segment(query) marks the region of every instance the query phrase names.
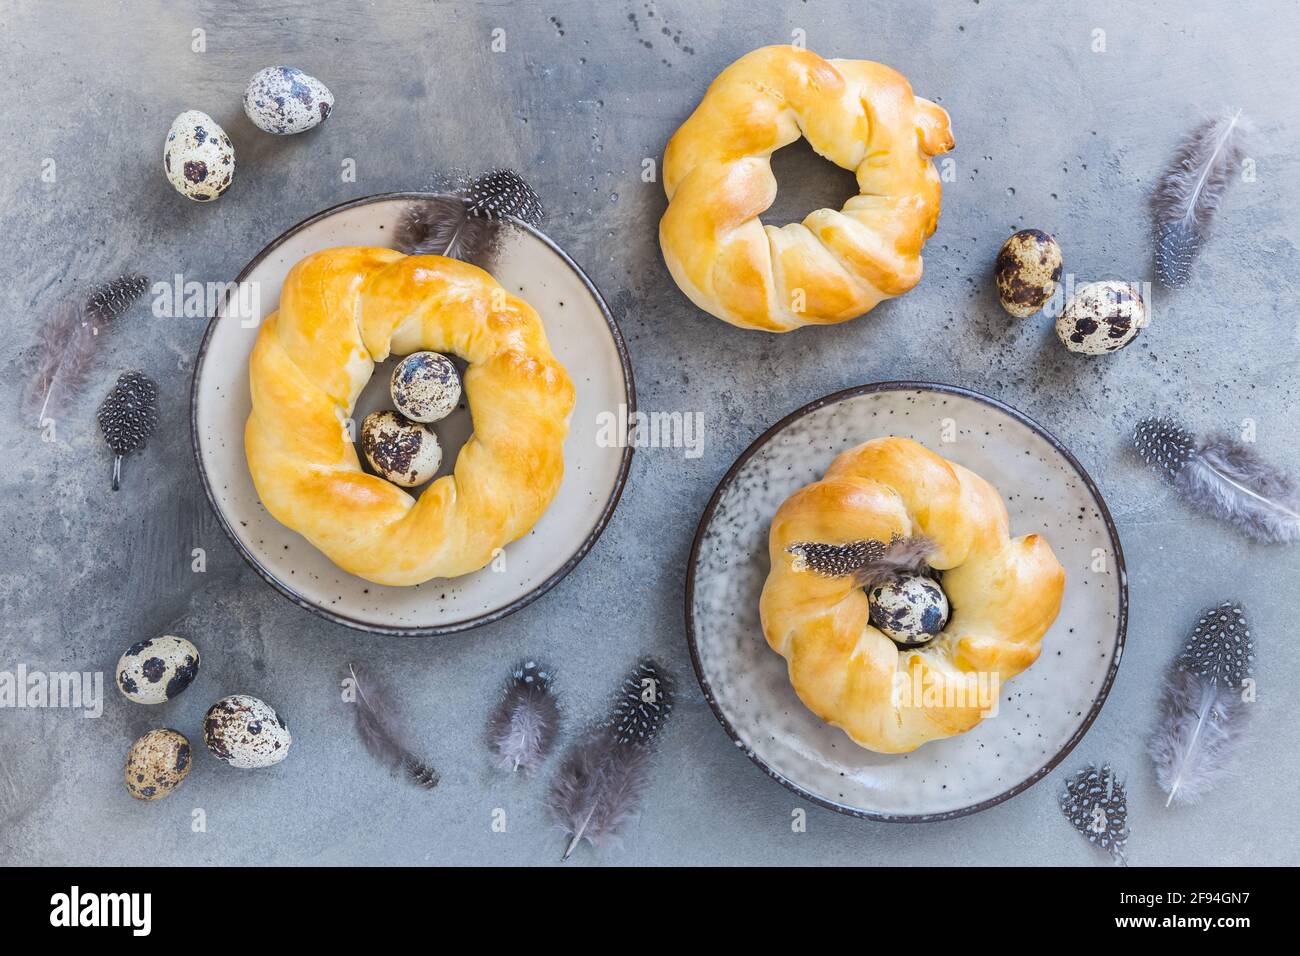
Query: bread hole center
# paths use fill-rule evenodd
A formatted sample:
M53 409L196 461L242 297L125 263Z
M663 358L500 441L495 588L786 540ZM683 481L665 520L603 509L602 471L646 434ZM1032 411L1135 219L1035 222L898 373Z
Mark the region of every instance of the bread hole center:
M852 171L843 169L816 153L805 138L801 137L795 142L776 151L771 157L771 169L777 181L777 194L772 204L760 217L764 224L779 227L790 223L801 222L810 213L821 208L840 209L846 201L858 193L856 177Z

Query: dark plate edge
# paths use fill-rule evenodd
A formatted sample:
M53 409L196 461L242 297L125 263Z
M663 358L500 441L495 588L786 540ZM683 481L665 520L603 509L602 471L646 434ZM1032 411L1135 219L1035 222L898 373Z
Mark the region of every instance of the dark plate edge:
M243 559L280 594L298 606L330 621L364 632L389 636L430 637L458 633L498 621L520 610L538 599L572 571L590 551L610 521L625 488L633 451L631 443L625 447L613 490L593 529L581 545L559 569L528 592L503 607L479 616L433 627L386 627L354 619L316 605L283 584L247 550L227 522L214 496L202 458L197 427L198 384L210 339L224 312L224 303L209 321L196 355L190 393L190 419L191 447L206 499L223 530ZM625 399L629 415L635 412L635 386L630 355L618 324L603 297L582 268L556 243L538 229L514 218L509 220L514 227L531 234L552 250L575 272L596 302L607 323L620 359L625 381ZM263 259L297 232L333 214L351 208L392 200L422 200L441 195L436 193L399 191L372 195L342 202L313 214L285 230L258 252L240 272L234 282L242 282Z
M1127 634L1128 608L1127 574L1120 539L1105 500L1086 470L1054 435L1025 414L993 398L965 387L936 383L906 381L887 381L850 387L819 398L786 415L756 438L731 466L715 488L697 526L688 561L685 601L686 634L692 665L706 701L729 738L768 776L810 802L849 816L881 822L916 823L945 821L980 812L1014 797L1042 779L1060 764L1081 740L1095 720L1107 698L1121 662ZM1082 725L1050 761L1023 781L1000 794L974 805L940 813L913 815L882 814L842 804L814 794L777 772L743 742L717 704L701 663L696 642L693 608L696 570L701 542L724 489L753 455L789 424L815 410L856 396L889 391L938 392L973 399L1005 413L1040 435L1075 469L1097 504L1113 548L1119 584L1119 607L1115 651L1106 676Z

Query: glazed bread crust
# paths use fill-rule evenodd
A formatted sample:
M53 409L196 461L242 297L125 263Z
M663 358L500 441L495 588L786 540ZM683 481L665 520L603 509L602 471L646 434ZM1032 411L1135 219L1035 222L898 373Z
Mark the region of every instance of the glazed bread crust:
M738 327L783 332L805 325L838 323L862 315L884 299L904 294L919 281L922 271L921 248L937 226L942 185L930 158L953 148L948 113L930 101L914 96L907 79L887 66L864 60L825 60L808 50L783 45L760 48L735 61L714 80L696 110L668 141L663 163L664 188L670 202L659 226L664 259L679 288L700 308ZM771 204L778 188L770 166L771 153L803 136L822 157L856 173L859 193L838 210L818 209L799 223L765 227L758 218Z
M795 692L811 712L842 730L860 746L881 753L908 752L931 740L970 731L996 701L1000 684L1029 667L1039 656L1042 638L1059 613L1066 574L1045 540L1035 533L1013 539L1008 536L1008 514L1000 494L980 476L906 438L881 437L839 454L822 479L794 492L775 513L768 541L771 570L761 596L760 617L768 644L785 658ZM943 572L941 582L953 612L945 629L930 643L920 648L901 648L869 623L868 597L851 576L828 577L805 568L790 547L799 543L849 544L863 539L890 542L893 538L926 535L936 545L928 564ZM981 679L994 699L982 702L969 692Z
M438 256L407 256L389 249L346 247L317 252L296 263L283 284L278 311L264 320L250 359L252 410L244 434L249 469L262 503L277 520L305 537L343 570L383 585L412 585L437 577L456 577L484 567L499 548L529 532L553 499L563 478L563 447L575 398L572 380L551 353L539 315L524 301L508 294L487 272L463 262ZM417 499L395 485L362 471L348 426L356 400L378 361L420 350L454 353L470 363L463 379L473 421L473 434L460 451L452 474L436 479Z

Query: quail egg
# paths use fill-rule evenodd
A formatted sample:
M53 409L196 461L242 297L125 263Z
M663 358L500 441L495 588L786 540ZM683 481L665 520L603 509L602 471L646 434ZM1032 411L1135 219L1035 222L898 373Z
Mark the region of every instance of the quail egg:
M306 131L322 123L330 114L334 105L334 96L322 82L298 69L286 66L273 66L261 70L252 77L245 91L243 102L245 113L256 126L266 132L281 135L290 135Z
M128 752L124 770L126 788L132 797L147 802L168 796L188 775L192 757L191 746L186 737L173 729L155 729L136 740Z
M898 644L909 647L925 644L942 631L949 618L949 606L947 598L939 584L928 576L917 574L904 574L877 585L868 594L870 623Z
M461 382L454 364L445 356L435 352L423 351L407 355L395 367L391 378L390 389L397 411L414 422L427 423L439 421L454 411L461 397Z
M215 200L231 185L234 173L234 149L231 140L222 128L207 114L197 110L189 110L177 115L166 137L163 155L165 173L176 190L191 200L203 202Z
M283 760L287 755L292 739L286 724L273 708L260 699L245 695L232 695L218 701L207 712L204 719L204 739L209 752L235 768L247 769L271 766Z
M410 421L396 412L390 410L370 414L363 420L361 432L361 445L366 458L377 474L395 484L405 487L414 487L429 481L436 473L443 457L436 434L424 424Z
M119 660L116 671L117 685L122 694L135 703L150 705L163 703L176 697L192 683L199 670L200 658L198 650L189 640L173 635L163 635L156 638L142 640L129 647Z
M1128 282L1108 280L1086 284L1079 288L1066 305L1056 323L1056 335L1070 351L1092 356L1106 354L1119 350L1131 342L1148 320L1146 305L1138 286Z
M1034 314L1048 302L1057 290L1063 267L1063 258L1059 244L1051 235L1036 229L1026 229L1015 233L1005 241L997 256L995 274L1000 301L1004 309L1012 315L1023 318Z

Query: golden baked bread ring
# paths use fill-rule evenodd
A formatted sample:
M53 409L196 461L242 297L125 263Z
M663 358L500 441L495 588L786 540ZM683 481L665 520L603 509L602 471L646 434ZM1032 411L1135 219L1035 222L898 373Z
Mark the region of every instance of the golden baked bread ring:
M806 50L784 44L758 49L738 59L714 80L696 110L669 140L663 163L663 181L669 204L660 224L660 243L666 263L679 288L700 308L738 327L783 332L808 324L832 324L860 316L885 299L903 294L918 282L922 273L921 247L935 229L940 209L941 181L929 158L953 148L948 113L933 103L914 95L905 77L886 66L865 60L826 60ZM840 167L855 171L860 192L839 210L817 209L796 225L764 226L757 218L773 203L777 187L769 162L772 152L797 140L802 133L816 152Z
M803 703L821 719L843 730L860 746L881 753L909 752L925 742L969 731L997 704L1000 685L1031 665L1039 655L1042 637L1054 621L1061 605L1065 574L1047 542L1037 534L1010 539L1007 510L998 492L981 477L905 438L885 436L839 454L822 479L795 492L778 508L769 533L770 571L760 601L761 624L769 645L786 659L791 683ZM868 597L852 575L831 576L808 568L797 546L810 542L839 545L925 536L935 546L928 565L942 572L941 585L952 607L948 624L932 642L919 648L902 648L869 623Z
M278 311L264 321L250 359L252 410L245 430L245 449L252 478L263 504L277 520L302 535L344 570L380 584L405 585L472 572L488 564L497 549L529 532L558 492L563 473L563 447L575 398L571 379L551 353L540 318L529 304L508 294L487 272L463 262L438 256L407 256L389 249L348 247L320 251L296 263L283 284ZM454 353L470 363L463 380L475 430L457 456L453 474L437 479L416 499L394 484L362 471L348 426L356 399L370 378L376 361L420 350Z

